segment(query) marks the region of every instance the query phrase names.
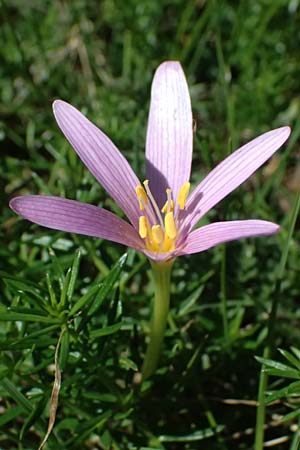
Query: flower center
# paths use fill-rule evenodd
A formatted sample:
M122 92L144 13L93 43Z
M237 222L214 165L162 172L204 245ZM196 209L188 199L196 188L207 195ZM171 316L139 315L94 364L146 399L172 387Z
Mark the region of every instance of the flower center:
M175 205L172 195L171 189L166 189L166 201L162 209L160 210L153 196L149 187L149 181L145 180L142 185L136 186L136 193L139 203L140 210L144 212L139 218L139 235L145 241L146 247L149 251L156 252L167 252L172 251L175 249L178 236L178 216L180 210L184 210L190 187L190 182L185 182L181 187L178 194L176 204L179 207L175 209Z

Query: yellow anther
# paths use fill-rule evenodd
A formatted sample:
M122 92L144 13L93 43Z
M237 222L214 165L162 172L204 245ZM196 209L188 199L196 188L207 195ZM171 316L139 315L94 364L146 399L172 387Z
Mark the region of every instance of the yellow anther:
M139 234L142 239L146 238L148 233L148 226L147 218L144 216L140 216L139 219Z
M163 242L164 238L164 233L160 225L156 225L152 226L152 236L153 240L156 244L160 244Z
M165 214L166 213L174 210L174 203L171 196L171 189L166 189L167 196L167 200L164 205L162 209L161 208L161 212Z
M167 236L171 239L175 239L177 235L177 231L173 213L171 211L166 214L164 219L165 223L165 231Z
M143 211L145 208L146 203L147 205L148 200L147 195L144 189L141 185L140 185L136 187L136 192L137 198L138 196L140 210Z
M188 196L189 194L190 187L190 183L189 182L185 182L181 187L178 194L177 198L177 202L179 206L180 210L182 210L185 208L185 204Z
M162 209L161 208L161 212L165 214L166 213L170 211L174 211L174 203L172 199L171 202L167 201L165 203Z

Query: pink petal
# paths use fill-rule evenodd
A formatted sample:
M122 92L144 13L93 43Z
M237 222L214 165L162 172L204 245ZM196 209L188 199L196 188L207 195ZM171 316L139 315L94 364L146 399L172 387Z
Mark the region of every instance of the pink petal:
M283 127L265 133L243 146L228 157L209 173L203 181L194 190L188 200L186 208L186 213L181 228L185 234L213 207L254 173L266 160L270 158L275 151L286 141L290 134L290 127Z
M109 138L75 108L64 101L58 100L53 103L54 114L59 126L83 162L89 170L101 184L124 212L135 227L138 227L139 207L135 192L135 189L140 183L127 161L122 155Z
M26 219L43 226L58 230L106 239L141 250L143 249L143 243L135 229L129 224L112 213L104 209L91 205L75 201L52 196L34 195L29 196L17 197L11 200L10 207L18 214Z
M188 235L183 248L177 251L177 255L181 255L202 252L219 244L248 237L254 237L270 235L276 233L280 228L278 225L271 222L260 220L242 220L240 221L232 221L212 223L195 230Z
M169 61L160 65L156 71L152 84L150 110L149 114L146 145L146 175L150 182L150 187L160 207L165 203L166 197L166 188L171 188L174 197L176 200L179 189L184 182L189 181L191 168L193 132L191 103L187 84L184 73L179 62Z

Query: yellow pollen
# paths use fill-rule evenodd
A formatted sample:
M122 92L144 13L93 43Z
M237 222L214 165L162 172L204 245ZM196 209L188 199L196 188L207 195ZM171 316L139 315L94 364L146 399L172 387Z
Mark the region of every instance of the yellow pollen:
M177 235L176 225L175 223L174 216L172 211L171 211L166 214L164 219L165 225L165 231L167 236L171 239L175 239Z
M148 200L147 195L144 189L141 185L140 185L136 187L136 192L137 198L138 196L140 210L142 211L145 209L145 205L147 205Z
M155 243L160 245L163 242L164 238L164 233L160 225L155 225L153 226L152 227L152 237Z
M140 216L139 219L139 234L142 239L146 238L148 233L148 225L147 218L144 216Z
M190 187L190 183L189 182L185 182L181 187L178 194L177 200L180 210L183 210L185 207L186 201L189 194Z

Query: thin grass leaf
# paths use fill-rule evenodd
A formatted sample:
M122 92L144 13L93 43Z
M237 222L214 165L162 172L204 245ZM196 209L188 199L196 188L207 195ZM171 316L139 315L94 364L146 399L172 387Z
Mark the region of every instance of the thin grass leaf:
M90 338L93 339L104 336L110 335L115 333L121 329L121 328L124 324L124 322L120 322L104 327L98 330L94 330L90 332Z
M109 410L101 414L100 414L95 417L93 417L86 421L78 427L77 431L78 435L71 439L66 442L66 448L73 448L73 446L77 445L83 442L91 433L91 432L97 428L98 432L107 422L113 413Z
M300 376L300 360L298 359L289 352L286 350L282 349L278 349L281 354L292 364L298 369Z
M44 303L44 298L39 289L38 290L35 284L13 276L4 275L3 278L2 278L7 286L12 289L13 292L25 292L29 293L38 300L42 303Z
M51 304L52 308L56 309L58 304L57 301L56 295L54 290L49 272L47 272L46 275L46 280L49 293Z
M37 420L42 414L48 399L46 397L43 397L34 405L32 410L30 414L26 417L20 433L20 441L23 441L25 435L33 424L37 421Z
M73 316L81 310L92 301L93 297L101 287L102 283L97 283L96 285L92 286L90 286L88 292L78 299L76 303L73 306L68 314L69 318Z
M269 359L255 356L256 360L263 364L267 373L270 374L277 376L288 377L298 379L300 378L300 373L296 370L289 366L279 362Z
M218 425L215 429L209 428L208 428L201 430L193 431L195 432L185 435L181 436L171 435L162 435L158 438L160 442L195 442L210 438L215 435L219 433L224 429L224 425Z
M79 269L81 256L82 254L80 249L78 249L75 255L73 263L71 270L71 275L70 280L67 291L67 299L70 303L74 292L76 280L77 280Z
M88 312L88 316L91 316L96 313L105 299L108 294L112 289L117 280L118 280L122 270L127 258L127 254L124 254L114 266L103 282L99 292Z
M229 322L229 333L230 339L235 339L237 338L240 331L241 325L244 318L245 312L245 308L241 307L238 307L233 319Z
M66 275L61 292L59 303L59 308L60 310L64 309L66 301L67 296L67 292L71 276L71 268L69 268L66 274Z
M281 389L276 391L271 392L267 394L266 403L267 404L269 404L284 397L288 397L292 395L300 395L300 381L296 381Z
M15 386L8 378L3 378L5 379L0 380L0 382L5 390L14 401L22 407L25 412L30 413L31 413L33 409L33 405L32 404Z
M198 301L203 291L205 286L204 285L200 285L190 296L179 305L178 316L178 317L182 317L192 312L194 308L195 303Z
M48 316L44 316L36 314L25 313L11 312L7 312L5 313L1 313L0 316L0 321L11 321L38 322L49 324L50 323L55 323L59 324L63 322L62 321L61 319Z
M11 407L11 408L6 410L0 417L0 427L1 427L21 416L24 411L24 408L21 406L17 406L15 407Z
M291 349L296 356L299 361L300 361L300 350L297 348L292 346Z

